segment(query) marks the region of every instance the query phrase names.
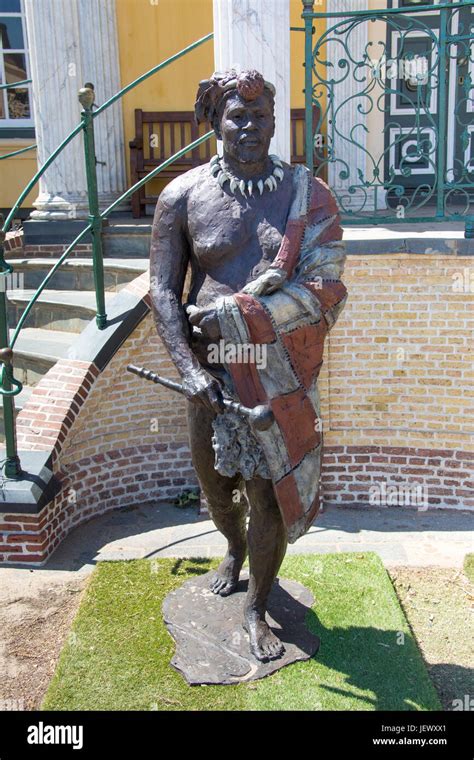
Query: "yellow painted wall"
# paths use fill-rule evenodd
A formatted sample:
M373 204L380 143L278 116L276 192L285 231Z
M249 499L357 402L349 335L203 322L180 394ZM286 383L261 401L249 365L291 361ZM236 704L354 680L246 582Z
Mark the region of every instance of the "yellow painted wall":
M21 192L37 171L36 150L33 150L8 159L0 160L0 208L5 208L9 209L13 206ZM16 139L0 139L0 156L15 151L32 144L34 140ZM27 196L23 204L23 207L31 208L33 202L37 196L37 187Z
M123 86L164 60L198 39L213 31L213 19L212 0L160 0L156 5L147 0L116 0L121 80ZM126 95L123 102L123 111L128 183L130 183L129 141L135 137L134 109L164 111L169 110L186 111L193 110L198 81L207 77L213 70L213 43L211 39L198 48L151 77ZM160 180L151 185L150 191L159 191L164 183Z
M116 0L120 58L121 81L123 86L168 57L199 38L213 31L213 17L212 0L159 0L155 5L148 0ZM129 141L135 137L134 108L147 110L193 110L198 81L207 78L214 69L213 44L211 40L156 74L125 96L123 107L128 181L130 181ZM291 32L291 108L304 108L304 67L304 32ZM290 25L302 27L301 11L303 6L301 0L290 0ZM316 23L316 34L324 27L324 21ZM323 12L325 8L325 0L314 8ZM160 181L150 188L159 190L164 183Z

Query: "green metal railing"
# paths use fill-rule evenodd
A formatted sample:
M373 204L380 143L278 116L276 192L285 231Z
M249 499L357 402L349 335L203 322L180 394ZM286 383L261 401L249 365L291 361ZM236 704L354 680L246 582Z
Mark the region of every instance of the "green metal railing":
M176 60L213 38L213 33L209 33L151 69L126 86L94 111L94 88L88 83L79 92L79 100L82 106L81 121L51 154L22 192L7 217L0 231L0 276L3 280L0 284L0 346L4 347L0 352L0 393L2 397L6 447L6 458L3 465L4 476L8 478L19 478L22 471L17 449L14 396L21 392L23 386L13 375L13 350L19 335L35 304L49 282L76 246L90 233L92 240L92 255L96 301L96 322L99 329L103 329L108 325L105 304L102 232L103 221L124 201L171 164L211 138L215 133L211 130L177 152L128 189L107 208L100 213L97 180L94 132L94 120L105 110L135 87ZM66 249L41 283L25 308L11 336L9 335L7 305L7 279L13 272L13 267L4 260L4 240L16 213L29 193L47 169L70 142L82 132L83 138L89 209L89 222ZM14 154L34 147L30 146ZM25 80L22 84L32 80Z
M13 151L9 153L0 155L0 160L3 160L23 153L32 150L36 148L37 146L36 144L32 144L32 145Z
M17 88L24 85L29 84L33 81L30 77L29 79L27 79L12 83L6 83L0 84L0 90Z
M466 237L474 237L474 135L472 126L474 109L474 1L415 5L343 12L315 12L313 0L303 0L303 18L305 25L305 145L307 165L315 174L327 178L336 195L344 224L464 221ZM313 105L326 100L315 130L312 121ZM315 41L313 24L318 20L326 24L325 30ZM371 33L377 21L377 34Z

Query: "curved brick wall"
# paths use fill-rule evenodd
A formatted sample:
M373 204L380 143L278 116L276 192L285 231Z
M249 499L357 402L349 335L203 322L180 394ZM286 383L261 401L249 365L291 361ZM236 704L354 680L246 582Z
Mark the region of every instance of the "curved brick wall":
M329 337L327 357L320 380L326 429L326 455L323 476L325 501L340 504L367 502L372 483L423 485L429 506L472 509L474 505L473 476L474 451L473 354L472 332L474 324L472 256L397 253L378 255L354 255L349 257L344 278L350 294L348 304Z
M344 278L351 298L328 340L320 382L325 449L322 478L324 502L351 505L371 503L374 488L383 498L396 486L424 490L423 507L474 508L472 465L474 460L472 429L472 295L468 285L458 290L471 260L467 255L399 254L349 255ZM0 513L0 561L42 563L72 527L93 516L124 505L171 498L196 481L190 460L183 400L175 394L134 377L124 371L128 362L145 365L166 376L178 377L156 333L150 313L146 314L100 371L96 363L79 358L61 361L41 380L19 419L19 449L54 449L53 468L62 485L61 492L37 517ZM147 300L146 274L122 291Z

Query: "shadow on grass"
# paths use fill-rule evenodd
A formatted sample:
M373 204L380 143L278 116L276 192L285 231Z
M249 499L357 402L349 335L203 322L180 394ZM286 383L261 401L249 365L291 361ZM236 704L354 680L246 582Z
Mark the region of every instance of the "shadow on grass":
M346 688L341 688L321 683L320 688L327 693L338 694L355 700L360 699L366 706L370 704L375 711L394 710L403 711L417 709L433 710L438 708L434 691L416 642L412 635L402 634L395 631L369 627L325 628L320 622L314 610L309 610L307 618L307 624L311 631L320 637L321 641L320 649L313 659L333 673L343 674ZM372 692L375 697L357 695L359 690ZM397 644L397 635L403 643Z
M209 572L210 566L208 558L194 558L190 561L184 557L176 560L170 571L172 576L181 576L186 577L189 575L202 575Z

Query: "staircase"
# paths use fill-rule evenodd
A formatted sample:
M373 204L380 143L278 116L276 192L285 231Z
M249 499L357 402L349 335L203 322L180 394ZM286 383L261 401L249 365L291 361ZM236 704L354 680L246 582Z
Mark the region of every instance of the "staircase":
M15 397L16 413L20 412L28 400L34 387L52 366L61 358L67 357L69 349L77 337L91 320L95 319L95 308L96 304L92 261L91 257L67 259L50 281L48 287L40 296L20 333L14 349L14 375L24 386L22 392ZM123 287L147 270L151 224L132 225L124 222L108 226L104 232L104 279L106 295L106 306ZM52 258L8 259L18 275L23 275L23 290L16 289L7 292L8 302L8 322L11 334L32 296L57 259ZM0 441L4 442L3 419L0 423Z

